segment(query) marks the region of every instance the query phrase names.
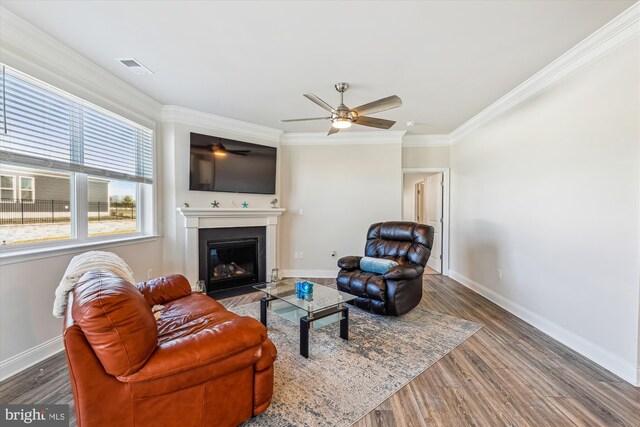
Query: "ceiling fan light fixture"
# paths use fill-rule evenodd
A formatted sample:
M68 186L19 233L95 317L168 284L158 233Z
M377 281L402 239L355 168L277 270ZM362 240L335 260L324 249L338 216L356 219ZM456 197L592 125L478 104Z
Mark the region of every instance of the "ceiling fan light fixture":
M340 103L336 109L315 95L308 93L303 94L306 98L325 110L332 114L328 117L321 117L281 120L281 122L295 122L317 120L330 120L332 126L328 134L331 135L336 133L342 129L350 128L353 124L381 129L390 129L396 122L392 120L381 119L374 117L369 117L369 115L385 111L402 106L402 100L396 95L389 96L375 101L364 104L352 109L348 107L344 104L344 93L349 87L348 83L340 82L335 85L335 89L340 93Z
M339 117L332 120L332 125L334 128L341 129L345 129L351 127L352 123L348 118L341 118Z
M227 151L225 147L221 144L217 144L212 147L213 155L219 157L226 157L227 155Z

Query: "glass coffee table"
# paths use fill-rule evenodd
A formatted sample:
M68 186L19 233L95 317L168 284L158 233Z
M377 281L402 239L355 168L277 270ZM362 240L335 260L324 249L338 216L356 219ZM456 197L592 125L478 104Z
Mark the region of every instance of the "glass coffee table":
M318 328L337 321L340 321L340 337L348 341L348 308L345 303L354 300L356 296L322 285L313 282L313 292L299 299L296 290L296 282L301 279L285 279L274 282L266 283L254 286L254 288L267 294L260 301L260 322L267 327L267 311L272 301L279 306L272 309L276 312L291 321L295 322L299 321L300 329L300 354L306 358L309 358L309 330L313 327Z

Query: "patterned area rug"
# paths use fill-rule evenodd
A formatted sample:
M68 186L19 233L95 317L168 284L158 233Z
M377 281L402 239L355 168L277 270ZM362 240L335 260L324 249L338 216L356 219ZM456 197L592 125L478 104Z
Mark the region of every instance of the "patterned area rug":
M244 426L349 426L372 410L398 390L480 329L483 325L418 308L398 318L373 315L349 306L349 342L339 338L339 324L335 323L320 329L310 331L309 360L299 355L299 326L271 311L268 314L269 336L278 348L278 358L275 365L274 397L271 406L262 414L247 422ZM259 319L259 303L253 303L230 309L234 312Z

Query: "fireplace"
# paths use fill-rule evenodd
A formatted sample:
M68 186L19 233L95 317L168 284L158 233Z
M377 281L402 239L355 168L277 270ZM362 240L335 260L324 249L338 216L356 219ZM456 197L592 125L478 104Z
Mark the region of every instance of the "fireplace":
M207 283L212 284L227 283L225 282L244 284L249 283L253 283L257 281L257 272L258 238L247 239L227 241L207 241Z
M199 230L200 256L200 279L204 280L208 294L214 294L219 291L243 287L252 290L249 285L265 281L265 227L237 227L233 228L203 229Z

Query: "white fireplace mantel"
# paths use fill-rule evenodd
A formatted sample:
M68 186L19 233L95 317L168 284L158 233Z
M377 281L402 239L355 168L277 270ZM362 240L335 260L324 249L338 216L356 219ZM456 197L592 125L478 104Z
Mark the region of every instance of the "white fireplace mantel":
M210 208L180 207L176 210L184 217L185 239L185 248L184 257L185 275L193 286L199 278L198 229L221 228L266 226L266 270L267 274L276 267L277 231L278 217L286 210L282 208Z

